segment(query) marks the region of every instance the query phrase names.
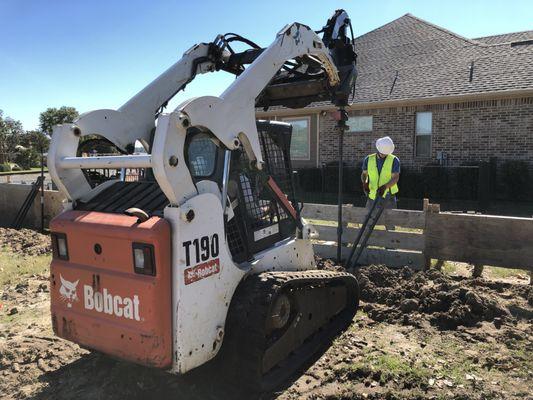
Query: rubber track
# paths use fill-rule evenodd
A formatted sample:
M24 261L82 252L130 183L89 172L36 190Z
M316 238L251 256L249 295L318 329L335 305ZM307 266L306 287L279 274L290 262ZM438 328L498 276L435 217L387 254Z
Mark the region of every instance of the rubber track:
M281 272L268 272L250 276L239 285L233 298L226 323L226 333L221 351L218 357L219 368L224 372L226 383L232 382L237 384L242 393L255 393L273 390L286 381L308 361L329 343L336 335L350 324L357 309L359 297L358 285L353 275L346 273L316 270L311 271ZM265 323L272 303L276 296L286 289L310 286L322 286L336 282L345 284L348 288L346 308L335 317L332 322L307 339L305 344L280 363L280 368L275 368L265 376L261 375L262 358L267 348L268 339L265 334Z

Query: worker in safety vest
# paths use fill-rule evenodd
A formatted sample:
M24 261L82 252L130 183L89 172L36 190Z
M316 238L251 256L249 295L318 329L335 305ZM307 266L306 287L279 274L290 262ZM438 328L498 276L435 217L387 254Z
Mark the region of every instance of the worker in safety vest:
M364 160L362 170L361 178L363 185L363 189L368 196L366 207L371 208L377 196L383 196L385 203L385 208L396 208L396 195L399 190L397 185L400 174L400 162L398 158L392 154L395 147L391 138L387 136L377 139L376 146L378 152L367 156Z

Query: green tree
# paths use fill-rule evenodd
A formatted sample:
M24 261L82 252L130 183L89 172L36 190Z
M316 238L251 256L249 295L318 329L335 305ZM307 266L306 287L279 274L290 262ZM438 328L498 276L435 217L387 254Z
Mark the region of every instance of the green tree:
M59 108L49 108L40 114L40 130L48 135L52 135L53 128L55 125L72 122L76 119L79 115L78 111L73 107L64 106Z
M17 165L21 167L22 170L27 170L33 167L36 167L40 165L40 156L38 152L32 147L27 148L22 146L17 146L17 152L15 153L14 160Z
M35 131L27 131L20 136L19 144L16 149L14 160L23 170L40 166L41 160L41 148L43 152L47 152L48 150L50 139L47 135L39 131L33 130Z
M4 111L0 110L0 164L8 163L11 159L16 150L16 146L20 143L20 137L24 131L21 122L8 117L3 117L3 112Z
M46 152L48 151L50 140L49 136L42 132L37 130L30 131L26 131L21 137L19 143L23 146L29 148L29 147L33 148L36 152L40 153L42 147L43 151Z

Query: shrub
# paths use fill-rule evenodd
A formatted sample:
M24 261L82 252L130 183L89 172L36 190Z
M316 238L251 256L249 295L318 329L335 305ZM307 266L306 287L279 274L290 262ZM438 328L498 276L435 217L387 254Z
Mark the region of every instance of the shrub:
M7 163L5 164L0 164L0 172L7 172L11 171L11 167L9 163L8 165Z
M423 197L427 197L431 199L447 199L451 197L450 192L450 169L437 166L428 166L423 168L423 173L422 178L424 190Z
M509 201L510 200L523 200L528 198L529 186L530 186L529 177L529 170L528 165L525 161L513 160L502 162L501 174L502 180Z
M322 178L320 169L316 168L304 168L298 170L298 178L299 190L307 192L320 192L322 189Z
M331 164L333 165L326 165L323 169L324 191L328 193L337 193L338 191L339 180L338 179L338 165ZM347 174L343 173L343 180ZM342 171L345 172L346 168Z
M408 198L424 198L424 187L423 174L419 171L410 168L402 167L398 184L400 192L399 197Z
M22 148L24 149L19 149L15 157L15 162L22 168L26 170L39 165L40 161L40 155L32 148Z
M479 175L479 168L468 168L468 166L454 168L453 183L450 188L450 198L468 200L476 200L478 197Z

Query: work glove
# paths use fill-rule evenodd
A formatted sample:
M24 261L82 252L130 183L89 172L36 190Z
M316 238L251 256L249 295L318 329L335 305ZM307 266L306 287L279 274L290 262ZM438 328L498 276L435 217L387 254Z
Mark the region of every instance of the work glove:
M384 196L383 195L386 191L387 189L385 185L380 186L377 190L377 194L380 196Z
M369 192L369 183L367 182L363 182L362 187L364 192L367 193Z

